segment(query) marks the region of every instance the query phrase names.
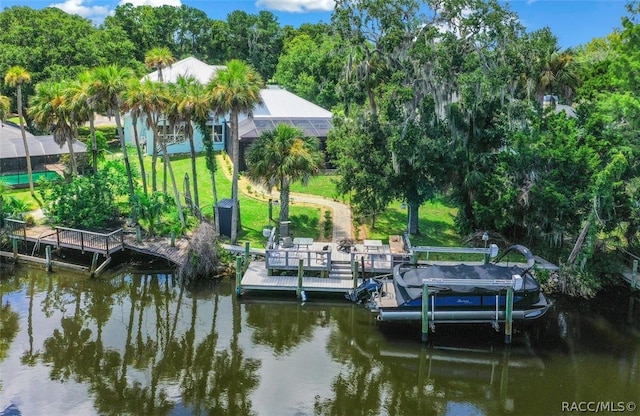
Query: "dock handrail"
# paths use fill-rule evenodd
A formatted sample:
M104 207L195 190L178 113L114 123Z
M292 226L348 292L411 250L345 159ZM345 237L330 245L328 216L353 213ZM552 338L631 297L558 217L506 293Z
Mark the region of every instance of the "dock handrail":
M633 262L636 261L640 262L640 256L638 256L630 252L623 248L617 246L616 250L620 252L626 265L631 268L633 267Z
M331 267L331 256L332 254L330 250L318 250L266 249L265 252L266 269L297 269L298 265L298 261L301 257L304 261L303 266L320 270L325 269L329 271Z
M10 238L17 238L22 240L26 240L26 222L21 220L6 218L5 221L5 228Z
M124 233L122 228L106 234L101 233L64 227L55 227L56 231L56 237L58 246L65 245L70 245L79 246L83 252L86 248L90 251L98 250L103 252L108 255L113 251L116 251L123 247L124 241Z

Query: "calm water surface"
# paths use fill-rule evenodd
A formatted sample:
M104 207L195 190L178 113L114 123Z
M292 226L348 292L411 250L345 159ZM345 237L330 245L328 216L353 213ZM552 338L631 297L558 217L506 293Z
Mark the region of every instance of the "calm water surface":
M438 327L426 346L420 342L420 325L383 325L374 321L367 309L336 298L320 298L312 293L307 303L296 302L294 293L269 296L251 294L237 299L230 281L183 287L171 273L146 274L127 270L96 280L67 272L47 273L37 269L0 265L0 415L92 415L96 414L211 415L534 415L581 414L580 409L616 410L616 414L640 414L633 406L640 405L640 303L621 288L588 303L557 300L547 319L529 330L517 332L512 347L504 347L503 336L487 326Z

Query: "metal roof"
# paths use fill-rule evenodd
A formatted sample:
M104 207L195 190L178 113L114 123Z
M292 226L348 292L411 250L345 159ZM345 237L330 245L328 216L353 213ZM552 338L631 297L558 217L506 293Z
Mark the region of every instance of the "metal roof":
M187 77L192 76L196 78L203 85L207 84L220 68L227 68L224 66L210 65L191 56L176 62L168 66L162 70L163 82L170 83L175 83L180 75ZM159 71L157 70L144 76L143 80L148 78L153 81L159 81Z
M287 124L302 130L305 136L310 137L326 137L328 132L332 128L331 119L321 118L252 118L242 120L239 124L239 137L243 139L258 138L264 131L273 130L280 124Z
M4 159L25 157L25 153L20 128L7 124L3 124L0 129L0 159ZM54 141L53 136L35 136L30 133L26 134L29 151L31 157L68 154L68 147L66 144L61 147ZM73 146L75 153L86 153L86 145L80 141L75 140Z

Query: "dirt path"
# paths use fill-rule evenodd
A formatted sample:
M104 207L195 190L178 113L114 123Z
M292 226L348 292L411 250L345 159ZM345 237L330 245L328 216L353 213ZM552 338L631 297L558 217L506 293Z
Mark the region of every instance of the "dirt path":
M316 206L322 206L332 210L332 220L333 226L332 241L336 242L344 238L353 238L353 226L352 213L350 207L343 203L318 196L308 194L296 193L292 193L291 197L294 203L301 203ZM264 189L251 182L242 175L239 180L238 187L241 193L246 196L257 199L255 193L250 194L245 190L253 189L266 200L270 198L279 199L279 192L274 192L270 193ZM231 175L225 166L220 166L230 181ZM230 163L226 159L223 163Z

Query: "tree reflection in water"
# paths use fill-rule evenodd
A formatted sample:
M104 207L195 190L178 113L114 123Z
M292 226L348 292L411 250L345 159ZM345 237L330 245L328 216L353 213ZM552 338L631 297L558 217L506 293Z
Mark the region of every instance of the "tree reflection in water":
M233 302L233 332L228 346L219 346L217 328L219 305L218 287L213 286L205 293L213 312L205 316L198 308L198 292L191 292L172 275L131 274L114 280L88 280L83 276L56 277L51 273L43 279L32 278L21 283L3 280L0 294L8 290L18 292L25 283L28 302L27 318L29 341L28 348L22 355L22 364L35 365L40 361L49 367L51 379L63 383L71 381L88 384L97 412L104 414L168 414L174 409L176 388L180 393L183 407L190 406L193 414L253 414L249 392L258 385L257 369L261 366L257 359L246 359L237 339L242 328L240 304ZM11 304L1 298L2 333L0 340L0 359L4 357L19 329L19 314L11 309ZM34 345L33 324L38 305L44 315L60 321L42 343L42 352ZM208 333L202 334L202 321L208 321Z
M78 275L27 270L18 278L0 279L0 381L23 401L37 387L16 389L6 381L16 376L39 383L34 377L45 371L50 378L40 385L50 387L80 385L79 401L87 401L97 414L161 414L259 415L282 414L349 415L385 415L474 413L483 415L557 413L560 402L574 399L632 400L640 396L640 342L630 334L637 334L637 328L622 329L611 322L626 322L639 314L622 305L620 316L608 316L598 309L575 308L574 303L560 307L537 329L517 336L511 349L503 347L503 336L485 328L438 329L429 346L422 346L418 325L384 325L374 322L364 307L330 299L325 302L317 296L304 304L273 297L236 298L232 282L184 286L171 274L129 273L108 279L94 280ZM26 412L7 398L0 384L0 413L6 409ZM543 403L531 399L536 397L547 397ZM617 298L606 302L611 310ZM46 408L46 396L37 404Z

